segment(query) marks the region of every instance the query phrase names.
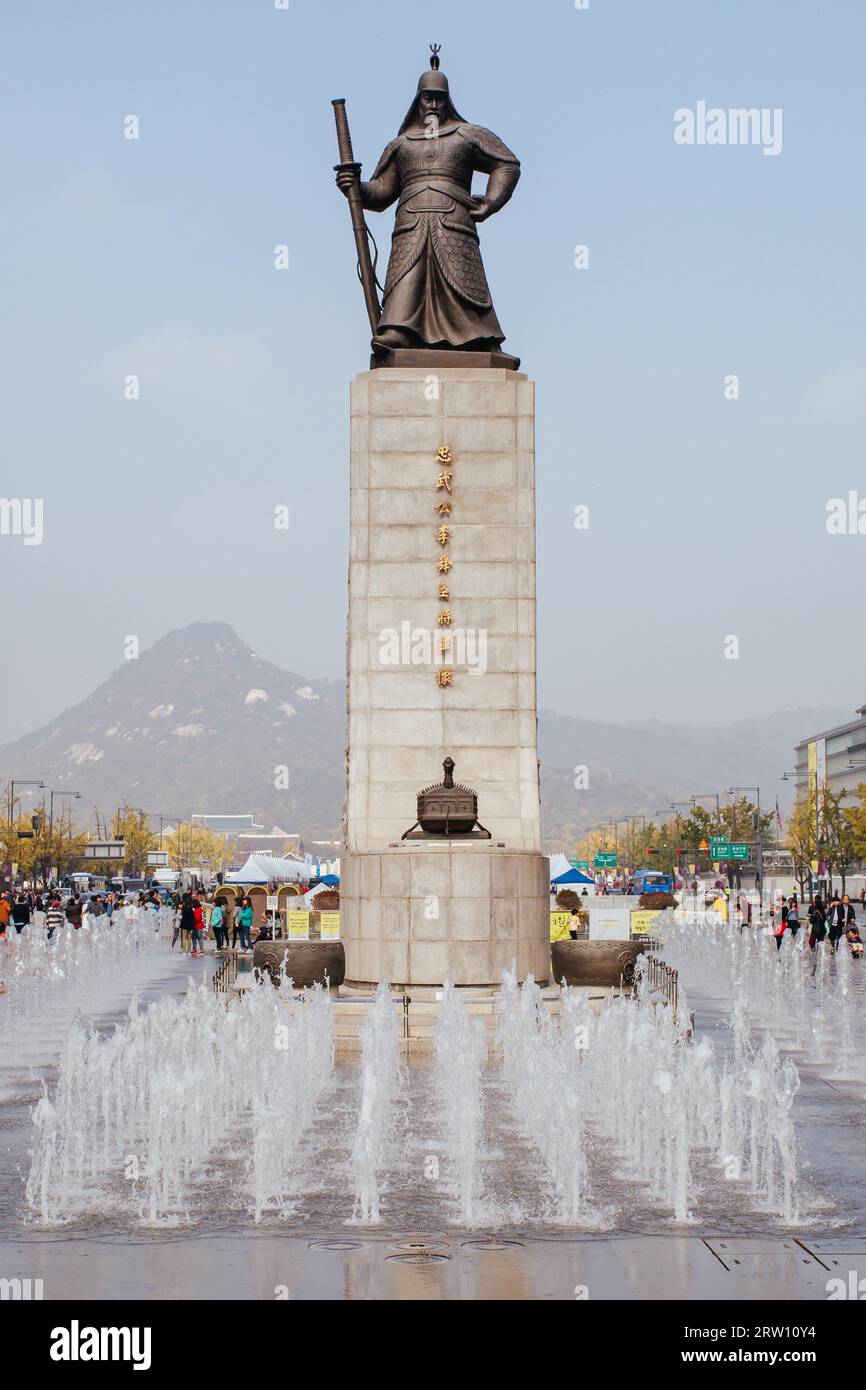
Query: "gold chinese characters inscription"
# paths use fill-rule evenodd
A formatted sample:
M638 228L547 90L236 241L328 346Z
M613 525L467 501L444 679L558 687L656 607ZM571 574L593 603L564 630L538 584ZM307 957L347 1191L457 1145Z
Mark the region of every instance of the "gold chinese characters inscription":
M436 453L437 472L435 487L438 494L446 493L448 497L440 496L436 506L436 514L440 519L451 516L452 510L453 476L453 455L449 444L440 444ZM436 532L436 540L442 552L437 561L437 574L448 575L453 563L447 549L451 539L451 532L448 526L440 524ZM439 638L439 656L444 662L453 656L453 643L451 633L446 631ZM454 670L446 665L436 671L436 682L441 689L453 686ZM441 629L451 628L453 620L450 606L440 609L436 625ZM450 585L442 580L438 588L438 599L446 604L450 602Z

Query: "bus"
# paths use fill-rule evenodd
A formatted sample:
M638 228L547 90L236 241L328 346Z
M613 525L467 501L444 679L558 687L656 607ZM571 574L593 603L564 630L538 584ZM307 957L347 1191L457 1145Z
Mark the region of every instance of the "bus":
M672 890L672 881L670 875L655 870L645 869L639 869L633 874L628 886L628 893L640 895L647 893L663 893L670 894Z

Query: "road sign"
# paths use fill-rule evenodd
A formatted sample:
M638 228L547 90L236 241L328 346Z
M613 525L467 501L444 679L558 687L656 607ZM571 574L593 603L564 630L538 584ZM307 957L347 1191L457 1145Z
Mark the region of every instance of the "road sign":
M709 842L705 839L701 839L699 846L700 851L708 851L710 847Z
M147 851L147 867L168 867L168 851L162 850Z
M714 847L714 857L720 860L735 860L744 861L750 859L750 846L746 843L729 843L725 845L718 845Z
M572 860L568 861L573 865L571 866L575 868L579 871L586 871L589 866L589 861L585 859L581 859L579 860Z
M617 854L613 852L601 852L595 854L594 863L596 868L611 867L615 867L617 863Z
M714 850L720 847L726 847L730 842L728 836L711 836L709 842L710 845Z
M87 843L84 848L84 856L86 860L123 860L126 856L126 848L124 839L104 841L92 841Z

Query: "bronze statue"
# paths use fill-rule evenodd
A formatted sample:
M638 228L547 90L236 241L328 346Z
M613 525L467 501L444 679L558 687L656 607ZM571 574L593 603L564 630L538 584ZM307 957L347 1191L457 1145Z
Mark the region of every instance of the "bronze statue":
M386 147L369 181L360 182L360 165L354 163L343 101L335 102L341 159L337 169L337 185L351 203L360 271L372 324L378 304L374 275L364 243L363 210L383 211L397 201L397 212L382 306L371 345L379 360L405 349L487 352L495 354L500 365L519 366L517 359L499 352L504 336L494 309L480 253L476 225L500 210L509 201L520 176L519 160L496 135L482 127L467 123L452 104L447 77L439 70L438 45L432 45L431 69L420 78L416 95L397 136ZM472 175L476 170L488 174L487 188L481 197L471 196Z

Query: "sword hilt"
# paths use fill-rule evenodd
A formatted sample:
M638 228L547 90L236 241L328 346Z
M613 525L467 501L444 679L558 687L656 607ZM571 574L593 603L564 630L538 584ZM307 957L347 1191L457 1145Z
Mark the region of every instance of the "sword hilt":
M332 103L334 110L340 160L342 164L354 164L355 160L344 99L334 99Z

